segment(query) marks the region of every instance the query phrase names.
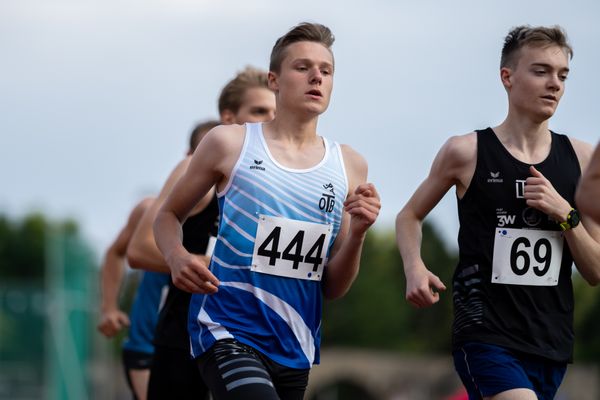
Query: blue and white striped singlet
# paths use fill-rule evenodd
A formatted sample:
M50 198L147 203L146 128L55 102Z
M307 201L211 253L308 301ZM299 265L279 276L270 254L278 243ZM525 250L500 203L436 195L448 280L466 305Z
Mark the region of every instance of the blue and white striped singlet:
M270 153L263 135L261 123L246 125L246 133L242 151L226 188L219 194L220 220L219 233L210 266L211 271L220 281L219 291L212 295L194 294L190 303L189 328L193 356L197 357L213 345L217 339L234 338L258 350L279 364L293 368L308 368L319 361L320 329L322 310L321 274L322 266L317 270L317 266L325 264L341 224L344 201L349 190L340 145L323 139L326 154L316 166L301 170L288 168L279 164Z

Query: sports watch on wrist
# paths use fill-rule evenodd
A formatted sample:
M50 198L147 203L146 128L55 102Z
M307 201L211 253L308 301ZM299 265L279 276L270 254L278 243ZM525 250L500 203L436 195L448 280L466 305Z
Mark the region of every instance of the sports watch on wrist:
M580 215L578 211L576 209L572 208L567 216L566 221L562 222L559 224L563 232L564 231L574 228L580 223Z

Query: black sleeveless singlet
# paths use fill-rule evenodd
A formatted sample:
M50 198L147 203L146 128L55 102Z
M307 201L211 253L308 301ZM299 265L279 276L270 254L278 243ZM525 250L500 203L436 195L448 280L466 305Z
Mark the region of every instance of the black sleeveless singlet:
M154 345L189 351L189 335L187 330L188 312L191 294L177 288L170 279L169 291L163 307L159 316L154 339ZM188 252L195 254L204 254L208 244L209 236L216 236L217 232L219 210L217 197L215 195L208 206L200 212L189 217L182 226L183 234L183 245Z
M573 294L571 278L573 260L566 241L562 237L559 225L545 214L527 205L523 195L524 181L531 176L529 165L514 158L502 144L491 128L477 132L477 164L473 178L463 198L457 200L460 225L459 236L459 262L453 278L453 300L454 304L453 345L455 349L465 342L472 341L498 345L523 353L561 362L572 361L573 339ZM581 173L577 157L567 136L552 132L551 150L546 159L535 166L552 184L559 194L573 206L575 189ZM559 256L562 242L562 258ZM552 264L556 272L551 274Z

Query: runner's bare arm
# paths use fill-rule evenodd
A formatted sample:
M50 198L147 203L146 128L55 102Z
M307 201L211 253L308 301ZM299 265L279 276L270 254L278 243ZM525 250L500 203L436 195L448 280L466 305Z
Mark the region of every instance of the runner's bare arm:
M598 200L600 197L600 143L597 144L588 166L584 171L580 184L577 191L576 200L577 206L584 216L585 217L593 218L596 223L600 223L600 208Z
M154 200L150 198L146 198L136 205L132 211L125 226L122 228L117 237L107 250L105 256L101 269L101 320L98 326L98 330L107 337L111 337L117 334L120 330L129 325L129 317L118 307L118 296L122 283L125 270L125 266L124 262L125 254L133 232L136 226L139 222L145 210L149 208Z
M157 214L153 227L156 242L170 268L174 284L181 289L193 293L213 293L217 291L218 281L214 275L208 270L206 260L195 256L186 251L182 244L182 223L195 204L215 186L220 187L225 183L240 153L244 136L244 126L229 125L216 127L208 133L198 146L186 171L175 185Z
M178 180L185 172L191 160L190 155L178 163L167 179L157 199L152 205L144 214L140 222L135 230L127 250L127 258L130 265L134 268L139 268L157 272L169 273L170 271L166 262L156 243L152 226L158 212L163 203ZM212 198L213 192L209 191L194 208L194 212L199 212L209 204Z
M396 221L396 234L397 244L402 257L406 282L406 298L414 307L425 307L430 306L439 301L439 291L446 290L445 286L437 276L428 270L421 257L422 223L426 216L439 202L452 186L456 186L457 193L461 198L467 189L475 169L477 145L475 132L467 135L451 137L442 147L434 159L430 172L397 216Z
M600 225L591 218L585 218L584 214L580 224L576 227L565 232L565 237L568 243L576 266L579 272L582 276L590 285L595 286L600 283ZM589 144L575 139L571 139L574 148L578 157L582 171L586 171L591 162L593 151L593 147Z
M346 294L358 273L362 248L367 230L375 222L381 206L379 196L373 183L366 183L367 173L367 163L362 157L348 146L342 146L349 184L349 193L344 205L344 212L342 224L332 251L331 257L327 265L323 285L323 292L326 297L332 299L338 298Z

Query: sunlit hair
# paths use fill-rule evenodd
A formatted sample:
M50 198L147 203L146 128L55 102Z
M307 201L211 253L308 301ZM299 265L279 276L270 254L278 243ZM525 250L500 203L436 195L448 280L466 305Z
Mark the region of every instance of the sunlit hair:
M279 73L283 59L285 58L285 49L290 45L297 42L305 41L316 42L321 44L331 52L331 46L333 45L335 38L330 29L324 25L313 23L303 22L293 28L283 36L277 40L272 50L270 60L270 71L277 73Z
M220 115L226 110L231 111L234 115L238 112L242 104L244 95L248 89L255 88L255 87L269 89L268 87L267 72L253 67L248 66L242 71L237 74L236 77L227 83L222 90L218 102L218 108Z
M534 27L527 25L523 25L512 29L505 38L504 44L502 50L500 67L515 67L518 60L520 49L525 46L540 47L546 47L555 45L560 47L567 51L569 58L573 58L573 50L569 42L565 31L558 25L547 27L542 26Z
M190 153L194 153L193 152L205 134L213 128L221 124L216 120L209 120L204 122L198 123L192 131L189 140L189 149Z

